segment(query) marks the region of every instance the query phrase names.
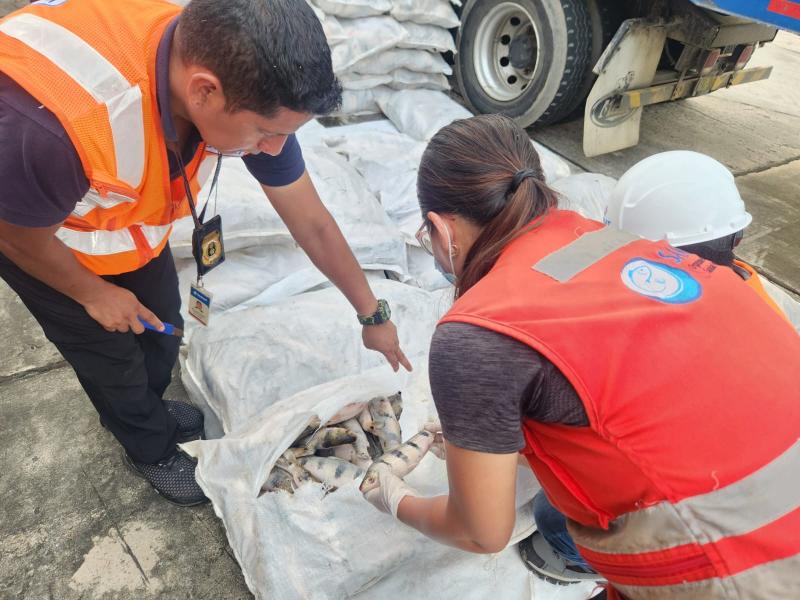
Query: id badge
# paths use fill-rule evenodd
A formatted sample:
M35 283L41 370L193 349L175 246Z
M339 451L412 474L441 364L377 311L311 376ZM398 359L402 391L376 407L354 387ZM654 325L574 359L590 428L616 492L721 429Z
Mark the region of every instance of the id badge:
M223 262L225 258L221 220L220 216L216 215L193 232L192 241L192 247L193 253L198 269L198 276L202 276Z
M188 313L204 325L208 325L210 317L210 307L212 299L212 294L202 286L195 284L191 284L190 289L190 293L188 309Z

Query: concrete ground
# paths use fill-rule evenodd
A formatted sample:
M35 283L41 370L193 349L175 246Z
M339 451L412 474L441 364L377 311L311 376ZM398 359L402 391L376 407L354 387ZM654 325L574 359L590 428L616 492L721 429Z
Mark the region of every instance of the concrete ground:
M235 599L252 598L226 540L224 528L209 505L182 509L166 502L122 464L120 447L108 432L101 428L96 414L72 372L42 334L17 297L0 280L0 326L7 351L0 359L0 518L0 598L32 599L169 598ZM175 385L166 395L178 399L184 392Z
M224 529L209 505L186 509L168 504L122 465L119 445L99 425L97 416L72 372L43 335L16 295L0 280L0 328L6 350L0 361L0 598L31 599L96 599L197 598L230 599L251 597L226 539ZM800 290L800 259L796 242L800 237L800 49L797 37L782 36L778 43L759 52L755 59L776 64L774 79L705 97L646 110L639 147L595 159L585 159L580 150L580 122L570 122L533 133L537 139L585 169L617 176L640 158L665 149L689 148L707 152L733 169L754 221L741 254L777 281L796 291ZM1 14L25 0L0 0ZM178 399L185 393L176 385L166 395Z

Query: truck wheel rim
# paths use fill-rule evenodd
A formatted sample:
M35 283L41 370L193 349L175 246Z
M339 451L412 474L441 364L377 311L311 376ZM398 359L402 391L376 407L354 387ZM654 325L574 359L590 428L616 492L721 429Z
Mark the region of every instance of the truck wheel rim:
M535 24L528 11L516 2L504 2L492 8L478 25L473 53L473 63L478 81L486 94L496 101L509 102L516 100L525 93L540 67L538 48L540 36ZM525 56L526 62L525 66L515 66L512 62L511 49L513 44L521 41L530 42L530 56ZM517 55L517 64L521 63Z

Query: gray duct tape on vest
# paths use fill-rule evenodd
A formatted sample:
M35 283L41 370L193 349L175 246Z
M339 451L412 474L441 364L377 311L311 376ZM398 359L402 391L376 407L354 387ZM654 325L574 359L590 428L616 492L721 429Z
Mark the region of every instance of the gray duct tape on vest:
M531 268L548 276L562 283L568 281L578 274L620 248L640 238L627 232L610 227L606 227L602 229L584 234L576 240L543 258Z

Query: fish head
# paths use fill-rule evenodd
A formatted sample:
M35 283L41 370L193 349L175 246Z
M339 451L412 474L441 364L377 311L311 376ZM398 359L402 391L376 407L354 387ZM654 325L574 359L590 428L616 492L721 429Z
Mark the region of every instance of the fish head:
M367 473L359 487L362 494L364 494L378 487L379 487L379 479L377 471L368 470Z

